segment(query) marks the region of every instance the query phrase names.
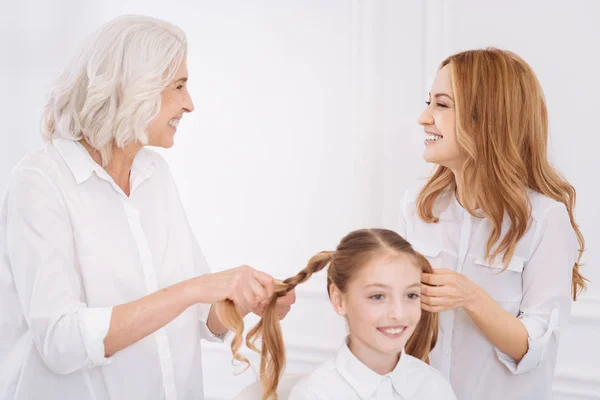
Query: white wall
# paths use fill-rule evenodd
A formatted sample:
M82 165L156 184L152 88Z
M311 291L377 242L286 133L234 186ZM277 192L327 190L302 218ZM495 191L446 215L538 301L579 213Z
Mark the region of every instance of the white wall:
M567 2L418 1L316 0L290 1L178 1L176 5L155 1L110 1L92 4L69 0L47 2L28 0L0 5L0 54L12 56L0 60L0 108L8 142L0 148L0 185L4 187L10 168L29 150L41 144L38 133L39 114L54 78L83 38L105 20L123 13L142 13L172 20L188 33L190 85L197 111L185 117L176 136L176 147L164 153L173 168L191 223L213 269L219 270L246 263L284 279L298 271L312 254L335 245L342 235L358 227L393 225L403 191L428 173L428 166L421 161L423 131L415 124L439 62L454 51L493 44L520 53L535 69L546 92L550 112L553 160L578 190L577 216L588 243L586 275L593 281L587 294L574 306L572 324L563 334L556 383L557 399L600 399L600 347L592 340L600 337L599 213L596 199L600 193L594 173L598 128L594 123L600 79L595 67L600 59L597 47L600 42L600 2L579 0ZM327 302L323 276L317 276L298 290L298 301L283 324L288 350L288 372L306 372L333 354L346 330ZM204 375L208 399L229 399L254 378L251 371L234 378L227 347L206 344Z

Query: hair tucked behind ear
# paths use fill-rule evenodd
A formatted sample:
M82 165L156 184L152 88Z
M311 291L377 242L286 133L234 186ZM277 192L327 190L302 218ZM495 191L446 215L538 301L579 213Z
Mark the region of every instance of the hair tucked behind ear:
M260 379L263 389L263 400L272 399L277 399L276 390L286 362L285 350L279 318L276 312L276 306L277 298L285 295L292 290L299 284L306 282L313 274L322 270L329 264L333 256L333 251L323 251L312 257L305 268L296 275L283 281L276 282L274 294L270 300L261 319L248 333L246 337L247 347L261 354L260 373ZM231 350L235 359L249 366L248 359L238 353L242 343L244 326L243 321L234 304L229 300L216 304L215 310L222 324L227 328L235 333L231 345ZM261 350L257 348L255 343L260 337L262 341Z

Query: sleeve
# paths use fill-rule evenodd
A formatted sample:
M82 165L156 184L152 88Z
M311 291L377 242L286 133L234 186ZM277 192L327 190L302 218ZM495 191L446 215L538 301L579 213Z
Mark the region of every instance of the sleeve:
M553 369L556 360L560 328L564 326L569 318L572 301L571 296L572 269L577 258L578 242L565 207L561 204L546 211L536 232L532 254L523 271L523 296L518 317L524 325L528 333L528 351L518 363L512 358L496 349L499 360L514 374L521 374L536 369L546 357Z
M7 193L6 236L7 254L22 308L36 347L42 359L49 369L58 374L67 374L85 368L106 364L111 360L105 357L104 340L110 326L112 307L88 308L84 301L82 285L75 268L73 234L68 213L59 190L43 172L31 170L17 170L10 178Z
M221 343L224 342L231 332L229 331L219 335L213 334L209 328L207 323L209 314L212 304L199 304L200 312L200 332L202 338L208 341ZM192 238L195 250L194 253L194 260L197 275L201 275L206 273L210 273L210 270L200 247L194 238Z

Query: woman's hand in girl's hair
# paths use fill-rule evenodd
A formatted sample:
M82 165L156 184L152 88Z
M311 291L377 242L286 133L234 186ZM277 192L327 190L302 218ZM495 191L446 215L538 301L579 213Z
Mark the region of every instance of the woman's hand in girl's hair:
M461 308L468 309L476 300L481 290L481 288L464 275L448 269L435 269L432 274L422 273L421 298L422 309L432 312L439 312Z
M292 305L296 302L295 288L283 296L278 297L276 303L276 312L280 320L284 318L290 310ZM254 309L250 310L254 313L262 317L269 302L269 298Z
M253 310L257 310L270 299L274 292L274 280L270 275L245 265L220 272L202 275L196 278L200 286L197 287L197 292L203 297L198 302L202 303L213 304L228 299L234 303L240 315L243 317Z

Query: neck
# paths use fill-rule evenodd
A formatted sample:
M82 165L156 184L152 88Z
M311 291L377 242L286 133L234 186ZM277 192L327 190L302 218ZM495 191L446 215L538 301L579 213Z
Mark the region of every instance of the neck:
M124 148L120 148L113 144L112 149L111 158L108 164L103 167L116 183L128 197L130 193L130 176L131 170L135 156L142 146L137 143L132 143ZM100 153L90 145L85 140L81 140L81 144L84 146L96 163L102 166L102 161Z
M461 175L461 171L457 169L450 169L453 173L455 180L456 187L455 188L455 194L456 198L460 205L464 207L464 202L462 198L461 191L463 187L462 177Z
M384 375L394 370L399 360L400 354L390 354L379 351L357 340L350 340L348 345L350 350L357 358L359 360L369 368L380 375Z

